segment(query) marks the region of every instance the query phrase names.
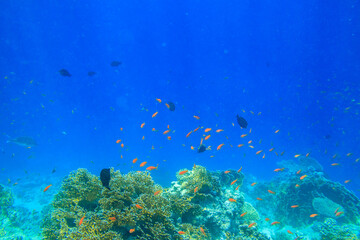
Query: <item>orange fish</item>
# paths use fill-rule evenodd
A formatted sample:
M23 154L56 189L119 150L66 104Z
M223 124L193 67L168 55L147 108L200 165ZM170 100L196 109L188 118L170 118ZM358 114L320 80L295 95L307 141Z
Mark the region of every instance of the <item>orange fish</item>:
M121 145L122 149L124 146L123 142Z
M248 213L246 212L243 213L239 216L242 217L246 215Z
M147 164L146 160L144 163L143 161L140 165L140 167L142 167L146 165Z
M236 202L236 199L231 198L227 199L231 202Z
M121 139L115 141L117 142L115 143L119 144L121 141Z
M310 153L308 153L304 156L309 157Z
M276 130L275 133L277 133L281 130Z
M143 136L142 139L143 141L145 138L145 136Z
M155 112L152 116L153 119L158 113L159 112Z
M135 230L136 229L131 229L130 228L129 233L133 233Z
M300 174L302 170L301 169L297 171L296 174Z
M121 153L121 159L123 159L123 155Z
M267 191L271 194L275 194L276 193L270 190Z
M210 134L204 137L206 138L203 139L208 140L209 139L211 135Z
M152 166L147 167L146 170L150 170L149 171L153 170L158 169L158 164L156 167Z
M165 103L166 107L169 109L170 109L170 105L167 103Z
M184 233L186 232L182 231L177 232L181 235L186 234Z
M224 143L220 144L217 148L217 150L220 150L224 145Z
M250 145L249 146L250 148L254 148L254 146Z
M338 163L332 163L331 166L337 166L341 164Z
M294 234L289 230L286 231L290 234Z
M257 184L258 183L254 182L250 185L253 186Z
M345 180L344 183L346 184L350 182L352 180Z
M256 225L256 223L254 222L250 224L249 223L248 228L250 228Z
M192 132L191 130L186 136L186 138L189 137Z
M301 186L298 184L295 185L296 189L297 188Z
M217 129L216 132L218 133L224 131L223 129Z
M247 142L249 143L247 144L251 144L252 142L252 140L251 140Z
M284 168L278 168L273 171L275 172L284 171Z
M264 200L258 197L256 199L260 201Z
M243 134L239 137L243 138L247 136L247 134Z
M223 173L227 174L231 172L230 171L226 171Z
M286 151L284 151L280 153L280 156L283 156L285 152Z
M201 128L199 127L193 130L193 132L195 132L199 130Z
M121 126L120 130L123 131L123 128Z
M265 221L270 221L270 219L269 218L265 218Z
M265 152L262 157L264 160L265 156Z
M241 185L238 185L235 190L238 190L240 186Z
M207 128L203 131L206 133L212 130L212 128Z
M116 217L109 217L109 220L112 221L116 221Z
M262 150L260 150L256 152L257 155L261 153L262 152L264 151Z
M85 217L84 215L80 220L79 222L79 226L82 224Z
M198 120L200 119L200 117L195 115L193 117Z
M196 193L198 189L198 188L197 186L194 190L194 193Z
M231 185L232 185L238 181L238 179L234 180L232 183L231 181Z
M297 158L302 155L298 154L297 154L293 157Z
M270 224L272 225L276 225L281 223L277 221L276 221L275 221Z
M138 158L134 158L132 162L135 163L138 161Z
M155 192L154 195L155 196L161 193L161 190L159 190Z
M167 139L170 140L171 140L171 136L167 136Z
M182 175L188 172L188 170L184 170L180 172L179 171L179 175Z
M170 130L167 130L163 132L164 135L170 132Z
M135 208L142 209L144 208L138 204L134 205L137 207Z
M271 152L275 149L273 148L269 149L269 151Z
M237 170L238 173L241 172L242 168L242 165L238 171Z
M51 184L46 187L44 187L46 188L42 191L45 192L53 185Z
M334 214L336 214L338 212L339 208L339 207L335 210Z
M244 144L239 144L238 147L240 147L244 146Z
M206 236L204 229L201 227L200 226L200 231Z
M317 214L311 214L310 217L313 218L319 215Z
M302 180L308 176L306 175L304 175L300 177L300 180Z
M145 126L145 122L143 123L142 123L140 127L143 128Z
M300 206L298 205L292 205L291 208L298 208Z
M162 102L161 99L157 98L156 97L156 102L157 100L160 104Z

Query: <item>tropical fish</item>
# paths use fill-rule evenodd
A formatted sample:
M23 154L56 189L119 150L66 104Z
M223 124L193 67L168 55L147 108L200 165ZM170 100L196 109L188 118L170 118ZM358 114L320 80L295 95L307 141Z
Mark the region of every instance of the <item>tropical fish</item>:
M201 227L200 226L200 231L206 236L204 229Z
M102 169L100 175L100 179L102 183L102 185L110 190L109 183L111 179L110 168L106 168L108 169Z
M72 76L69 72L68 70L64 69L60 69L59 72L61 76L67 77L71 77Z
M198 120L200 119L200 117L195 115L193 117Z
M295 208L299 207L299 205L292 205L291 208Z
M35 140L33 138L29 137L19 137L15 138L7 140L7 143L12 143L29 148L36 146L37 146L37 144Z
M79 226L82 224L85 217L84 215L80 220L79 222Z
M153 119L158 113L159 112L155 112L152 116Z
M185 232L183 231L179 231L177 232L181 235L185 234Z
M158 164L156 167L152 166L147 167L146 170L150 171L153 170L158 169Z
M170 111L174 111L175 109L175 104L172 102L169 102L165 103L165 104Z
M154 195L155 196L159 194L160 192L161 194L161 190L159 190L155 192Z
M248 228L250 228L256 225L256 223L254 222L250 224L249 223Z
M247 128L248 124L246 120L242 117L241 118L238 114L236 117L237 117L237 121L241 128Z
M250 185L253 186L257 184L258 183L254 182Z
M238 173L241 172L242 168L242 165L238 171L237 170Z
M144 208L138 204L134 205L137 207L135 208L142 209Z
M340 211L335 214L337 217L338 217L344 213Z
M131 229L130 228L129 233L133 233L135 230L136 229Z
M184 171L180 171L179 174L180 175L182 175L188 172L188 170L182 170Z
M202 143L199 147L197 152L200 153L201 153L207 150L206 146L203 144Z
M230 185L231 185L235 184L238 180L237 178L236 180L232 181Z
M216 132L218 133L224 131L223 129L217 129Z
M156 101L160 103L162 102L161 99L157 98L156 97Z
M317 214L311 214L310 217L313 218L319 215Z
M280 130L279 129L274 132L277 133L280 131Z
M170 132L169 128L168 130L164 131L163 133L164 135Z
M248 213L246 212L243 213L239 216L242 217L246 215Z
M42 191L45 192L53 185L51 184L46 187L44 187L46 188Z
M300 177L300 180L302 180L308 176L306 175L304 175Z
M203 131L206 133L212 130L211 128L207 128Z
M147 164L146 160L144 163L143 161L140 165L140 167L142 167L146 165Z
M142 123L140 127L143 128L145 126L145 122L143 123Z
M208 140L209 139L211 135L210 134L206 136L205 136L204 140Z
M186 136L186 138L189 137L192 132L191 130Z
M109 220L112 221L116 221L116 217L109 217Z
M236 202L236 199L231 198L227 199L231 202Z
M281 223L277 221L276 221L275 221L270 224L272 225L276 225Z
M218 144L217 150L220 150L224 145L224 143L223 143L219 145Z
M116 142L118 145L121 141L121 139L117 139L119 140L116 140Z
M294 233L289 230L286 231L290 234L292 234Z
M138 161L138 158L134 158L132 162L135 163Z
M267 191L271 194L277 194L271 190L269 190Z
M226 170L228 171L223 172L226 174L230 173L230 171Z

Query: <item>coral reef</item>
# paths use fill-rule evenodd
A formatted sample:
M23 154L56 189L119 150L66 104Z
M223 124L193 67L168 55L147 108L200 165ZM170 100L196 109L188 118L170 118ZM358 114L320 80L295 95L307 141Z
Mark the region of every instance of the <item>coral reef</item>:
M336 220L328 217L320 227L320 231L321 237L322 240L345 240L343 239L350 240L358 240L356 234L351 231L348 227L344 226L338 226Z

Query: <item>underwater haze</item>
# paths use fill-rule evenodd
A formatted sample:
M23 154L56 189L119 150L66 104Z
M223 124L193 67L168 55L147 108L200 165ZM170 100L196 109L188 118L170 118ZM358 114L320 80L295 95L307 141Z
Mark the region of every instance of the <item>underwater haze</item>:
M258 239L263 240L360 239L360 0L328 1L136 1L1 1L0 22L0 239L145 239Z

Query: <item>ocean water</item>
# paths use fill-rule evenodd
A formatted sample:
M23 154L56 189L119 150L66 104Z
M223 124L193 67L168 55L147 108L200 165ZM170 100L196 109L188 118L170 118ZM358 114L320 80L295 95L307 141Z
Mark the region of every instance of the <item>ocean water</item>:
M0 153L1 214L0 239L251 239L358 239L360 232L360 149L360 1L346 0L340 2L308 1L90 1L2 1L0 20ZM164 199L170 199L170 193L184 198L198 194L180 184L196 177L196 166L204 167L220 186L220 191L211 185L209 192L198 184L200 193L211 197L212 204L198 200L189 200L210 212L187 222L186 213L178 223L171 206L173 229L160 237L150 234L144 225L117 223L126 209L120 209L109 229L119 235L107 238L102 234L85 235L79 221L84 214L86 224L90 224L94 211L85 207L67 222L71 230L68 235L44 236L44 228L55 219L49 218L60 193L66 191L64 180L71 172L84 169L98 178L102 169L111 167L110 191L102 186L101 195L92 202L103 212L98 202L115 189L116 171L130 178L129 173L140 174L149 173L153 181L163 187ZM260 216L257 220L243 219L235 206L245 207L240 198L254 206ZM305 202L282 202L279 191L286 195L286 184L301 185L295 196ZM330 200L338 205L330 216L315 207L319 198ZM303 207L296 216L290 208L276 216L281 204ZM237 122L237 114L247 120L247 128L241 128ZM132 208L146 192L139 192L127 209ZM316 187L301 192L302 180ZM323 233L328 225L334 226L335 236ZM238 190L230 182L237 179L244 179ZM185 222L194 227L183 235ZM197 152L201 142L208 148L205 152ZM211 217L218 218L216 227L208 221ZM254 226L242 231L238 226L249 226L255 222ZM219 224L226 216L231 224ZM175 105L175 111L169 110L168 103ZM190 172L180 175L178 171L186 169ZM317 176L330 182L315 181ZM335 190L324 190L325 184ZM348 229L354 234L342 235ZM158 169L146 170L150 165ZM230 198L239 200L231 203ZM127 233L134 228L134 234Z

